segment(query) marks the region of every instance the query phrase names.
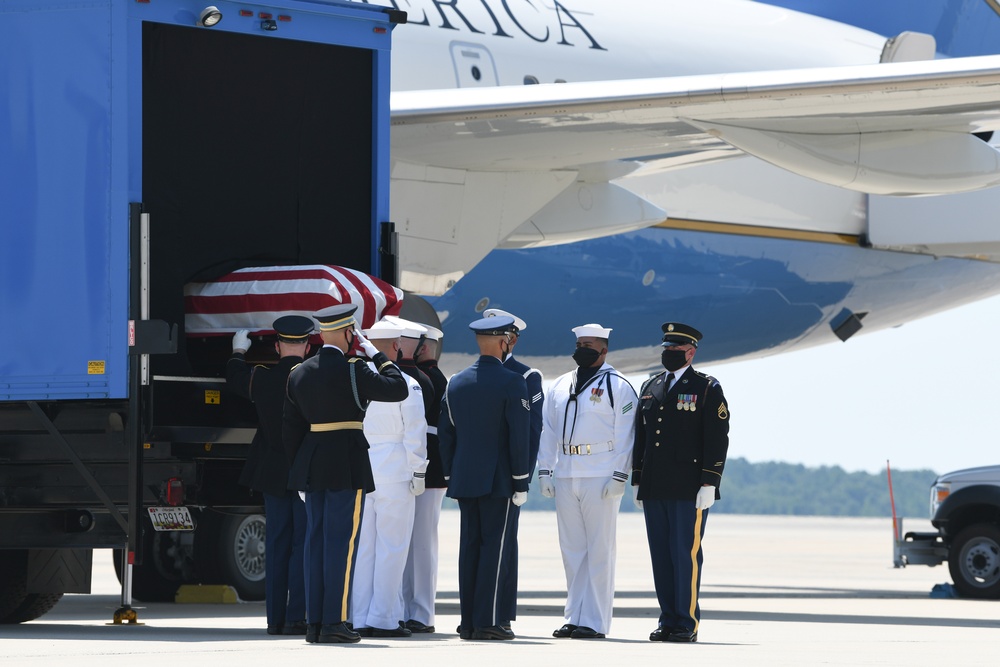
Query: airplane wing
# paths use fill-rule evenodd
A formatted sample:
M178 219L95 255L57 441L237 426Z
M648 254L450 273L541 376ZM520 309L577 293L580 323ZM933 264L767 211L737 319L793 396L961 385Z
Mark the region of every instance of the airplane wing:
M511 87L398 92L392 94L393 214L401 222L415 261L404 260L404 277L432 276L452 281L486 253L512 236L531 236L561 242L635 229L664 220L665 212L612 183L650 162L677 168L749 154L793 172L832 185L878 195L948 194L973 191L1000 183L1000 152L980 137L1000 127L1000 56L813 69ZM421 242L466 245L455 262ZM414 288L437 294L447 286L426 281ZM420 215L434 215L439 226L432 234ZM585 183L586 195L570 186Z

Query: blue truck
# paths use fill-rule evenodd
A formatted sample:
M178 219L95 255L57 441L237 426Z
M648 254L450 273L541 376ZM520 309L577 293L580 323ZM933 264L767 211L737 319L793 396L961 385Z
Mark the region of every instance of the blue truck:
M344 265L396 283L395 234L389 221L389 74L392 29L406 20L404 11L330 0L275 0L271 2L168 0L2 0L0 7L0 532L0 623L26 622L47 612L66 593L89 593L94 549L117 549L116 568L123 583L119 622L134 622L131 600L168 600L185 583L231 584L244 599L263 599L263 502L259 496L236 482L256 426L252 405L225 391L224 367L231 350L229 338L184 334L184 285L247 267L321 264Z

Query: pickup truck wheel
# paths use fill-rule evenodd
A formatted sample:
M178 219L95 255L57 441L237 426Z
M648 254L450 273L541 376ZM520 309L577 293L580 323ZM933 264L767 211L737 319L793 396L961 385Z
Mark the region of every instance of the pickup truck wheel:
M266 523L264 514L238 515L224 515L220 535L219 564L224 582L232 586L243 601L257 601L265 599L265 547Z
M1000 528L990 524L975 524L960 531L952 542L949 550L948 565L955 587L961 596L982 599L1000 599Z

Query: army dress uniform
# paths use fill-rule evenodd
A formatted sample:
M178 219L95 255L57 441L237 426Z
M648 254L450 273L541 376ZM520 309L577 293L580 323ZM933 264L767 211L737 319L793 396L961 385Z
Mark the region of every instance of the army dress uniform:
M443 400L438 433L443 469L448 486L447 496L458 500L461 513L459 568L459 587L461 616L460 635L464 638L513 639L508 630L505 636L499 629L510 624L502 596L510 570L512 525L511 520L512 497L515 492L527 493L530 473L529 455L530 405L524 377L504 367L498 358L483 354L478 360L450 380ZM479 335L504 335L513 319L499 317L480 320L469 326Z
M365 496L375 488L362 421L369 401L401 401L408 395L407 382L398 368L381 352L372 357L377 374L360 358L348 358L338 347L327 344L314 356L293 369L289 376L284 412L283 437L292 464L289 476L289 488L306 492L307 529L305 545L306 561L307 618L310 626L343 624L349 616L349 595ZM353 308L333 307L316 314L322 333L354 326Z
M439 549L439 525L442 503L447 487L442 468L437 432L442 400L448 382L435 359L431 358L415 363L422 377L428 377L431 384L430 390L424 389L425 397L428 401L427 422L427 467L425 477L425 492L416 498L413 533L403 581L404 614L407 628L414 632L433 632L435 628L435 603L437 588ZM429 339L439 341L444 336L440 330L424 324ZM402 369L405 373L408 369L403 365Z
M272 634L303 634L305 630L304 542L306 518L304 505L296 492L288 490L288 462L282 442L282 415L287 377L294 366L302 362L302 356L282 356L274 366L259 365L247 366L244 352L235 351L226 366L226 384L234 393L252 401L258 416L258 427L251 444L239 482L262 493L264 498L266 526L265 547L265 595L268 632ZM306 317L292 315L279 318L272 323L280 342L306 343L314 328L314 322Z
M604 489L614 479L623 491L631 468L637 398L632 385L605 361L586 382L579 379L580 368L562 375L551 384L546 396L541 447L538 460L539 476L552 476L555 490L556 514L559 541L567 584L567 596L564 614L569 629L587 628L602 637L610 631L613 609L617 518L622 496L605 495ZM607 339L611 330L596 330L596 324L573 329L580 336L594 336Z
M638 485L637 498L643 505L656 592L661 611L658 628L649 639L675 642L667 635L680 635L679 641L696 641L700 618L699 594L703 557L701 544L709 511L696 509L696 498L703 485L711 485L717 499L728 448L729 409L719 382L688 365L673 373L665 371L648 380L640 391L633 456L633 485ZM696 333L696 343L702 335L689 327L683 329Z
M410 632L398 626L403 619L403 606L400 591L414 523L415 491L410 482L417 478L422 480L427 466L425 404L421 385L407 375L408 396L401 402L374 402L369 405L364 418L364 434L370 445L369 453L376 489L366 495L356 565L353 576L352 610L351 616L354 630L365 635L370 627L374 636L406 636ZM363 333L370 339L397 339L403 330L382 320ZM368 364L375 371L373 361Z

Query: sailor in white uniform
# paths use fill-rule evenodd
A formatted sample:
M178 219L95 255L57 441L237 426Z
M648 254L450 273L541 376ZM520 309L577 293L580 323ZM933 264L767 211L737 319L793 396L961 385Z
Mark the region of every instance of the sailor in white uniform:
M554 637L582 639L604 638L609 631L613 606L617 515L631 464L637 397L631 384L605 361L611 329L597 324L588 324L571 329L577 338L574 360L579 368L557 378L549 387L544 401L543 424L538 460L539 485L543 496L555 497L559 540L567 583L566 624L552 633Z
M413 528L415 497L424 491L424 477L427 464L425 407L420 383L405 375L408 382L408 397L399 403L370 403L364 418L364 434L370 445L369 454L376 490L366 495L352 590L352 620L355 631L363 636L384 637L407 637L412 633L402 625L404 613L400 591ZM392 359L397 358L402 327L381 320L364 332L375 347Z

